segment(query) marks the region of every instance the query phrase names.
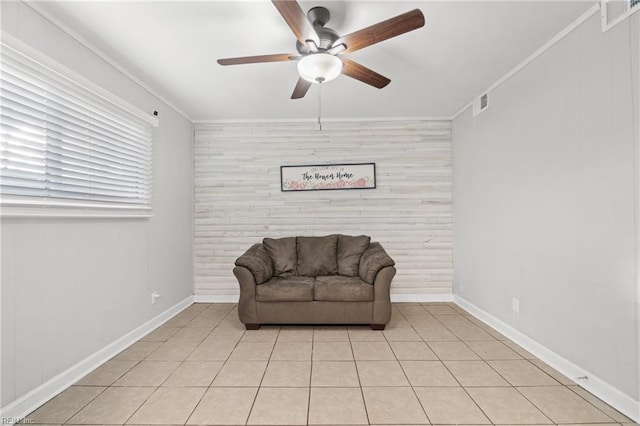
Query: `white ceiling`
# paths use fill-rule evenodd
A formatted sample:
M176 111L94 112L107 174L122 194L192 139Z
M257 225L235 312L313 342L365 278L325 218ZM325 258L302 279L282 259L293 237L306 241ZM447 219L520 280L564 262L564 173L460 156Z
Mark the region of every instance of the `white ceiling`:
M315 117L318 112L318 86L314 85L303 100L291 100L290 96L297 79L296 62L286 62L243 65L222 67L215 62L218 58L276 53L295 53L295 37L270 1L237 1L124 1L50 1L37 4L39 8L74 31L96 48L119 63L170 101L193 120L262 119L302 119ZM343 35L419 7L427 18L425 27L353 53L351 58L391 79L387 87L380 90L344 76L322 86L322 117L350 118L395 117L450 117L572 22L593 5L594 1L504 1L500 2L464 1L433 2L304 0L299 2L305 11L314 6L323 5L331 11L333 17L327 25Z

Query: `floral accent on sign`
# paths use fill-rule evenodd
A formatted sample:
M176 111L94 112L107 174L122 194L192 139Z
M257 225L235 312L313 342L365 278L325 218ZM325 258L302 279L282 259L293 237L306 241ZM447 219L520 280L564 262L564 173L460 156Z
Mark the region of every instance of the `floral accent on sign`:
M287 191L331 190L350 189L372 189L376 187L375 176L375 163L363 163L359 164L312 165L306 166L281 166L281 191Z

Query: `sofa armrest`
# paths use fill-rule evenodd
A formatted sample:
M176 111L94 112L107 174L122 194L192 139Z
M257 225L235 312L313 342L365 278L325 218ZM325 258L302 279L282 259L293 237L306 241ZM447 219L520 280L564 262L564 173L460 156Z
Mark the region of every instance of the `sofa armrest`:
M258 324L256 297L256 283L254 275L249 269L242 266L237 266L232 270L237 279L240 287L240 296L238 306L238 313L240 321L245 324Z
M393 266L387 266L378 271L374 283L374 296L373 317L372 324L386 324L390 321L391 315L391 311L390 290L391 282L396 273L396 268Z
M378 242L372 242L364 252L360 260L359 271L359 275L362 280L371 284L375 283L377 273L385 267L394 266L395 262L390 257Z
M254 276L256 284L261 284L267 281L273 277L273 264L271 259L263 244L257 243L251 247L235 261L235 265L248 269Z

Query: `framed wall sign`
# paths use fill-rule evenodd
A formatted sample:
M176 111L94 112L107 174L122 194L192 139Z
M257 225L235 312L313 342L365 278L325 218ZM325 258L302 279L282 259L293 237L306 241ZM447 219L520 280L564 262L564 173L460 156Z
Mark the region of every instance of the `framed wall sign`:
M356 189L374 189L376 186L375 163L359 163L355 164L341 164L309 165L281 166L281 191L285 192L292 191L329 190Z

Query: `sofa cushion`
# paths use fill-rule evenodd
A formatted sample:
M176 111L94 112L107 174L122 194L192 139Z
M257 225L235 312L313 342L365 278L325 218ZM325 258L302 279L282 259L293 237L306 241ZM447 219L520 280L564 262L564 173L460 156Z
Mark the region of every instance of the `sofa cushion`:
M368 247L370 243L370 237L362 235L360 236L355 236L339 235L338 240L337 258L338 268L338 274L343 276L356 277L359 273L359 265L361 256Z
M316 278L314 289L314 300L319 301L342 301L346 302L361 301L374 301L374 292L373 285L366 283L358 277L347 277L346 276L320 276Z
M266 281L272 278L273 274L273 265L270 257L262 244L255 244L250 248L241 256L236 260L235 265L244 267L250 270L254 277L257 284L261 284Z
M261 302L302 301L313 301L314 278L308 277L290 276L292 277L274 277L268 281L256 287L256 301Z
M373 284L374 281L377 274L382 268L395 265L395 263L389 256L378 242L375 242L370 244L361 257L359 268L359 274L360 278L369 283Z
M322 275L336 275L338 270L337 261L337 255L338 235L330 235L322 237L297 237L297 269L298 275L314 277Z
M296 265L297 261L296 248L296 237L287 237L278 239L264 238L263 244L273 263L274 275L279 277L296 275Z

